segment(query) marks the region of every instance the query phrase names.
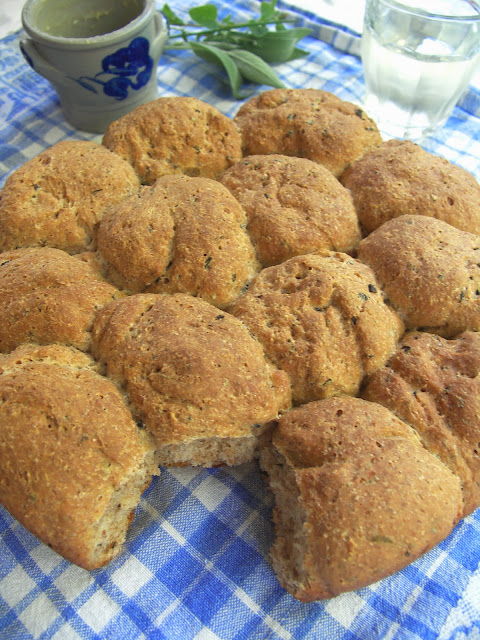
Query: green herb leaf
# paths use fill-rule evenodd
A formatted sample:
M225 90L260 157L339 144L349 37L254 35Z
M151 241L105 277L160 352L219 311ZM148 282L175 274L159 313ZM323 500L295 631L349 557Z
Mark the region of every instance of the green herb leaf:
M169 25L175 26L176 25L180 26L185 24L181 18L177 16L174 12L169 6L168 4L164 4L161 10L167 21Z
M249 51L238 49L233 49L228 54L234 61L243 77L249 81L261 85L266 85L278 88L284 88L285 86L278 77L274 70L260 57Z
M240 89L243 79L237 66L230 57L227 52L212 45L201 43L195 43L193 41L190 45L195 54L206 61L220 66L224 68L227 74L232 92L236 99L241 99L246 96L240 92Z
M260 8L261 12L261 17L265 19L266 20L271 20L274 16L275 14L276 0L272 0L271 2L261 2Z
M311 31L309 28L293 28L282 31L270 31L264 35L259 43L248 49L258 55L267 62L272 63L276 63L285 62L291 60L297 44L300 40L307 36Z
M189 10L189 14L192 19L198 24L209 29L214 29L218 26L217 13L217 7L212 4L207 4L196 7Z
M289 61L298 59L309 55L309 52L300 48L295 47L291 55L286 62Z
M287 29L285 25L293 21L288 15L277 10L277 0L263 0L260 4L260 17L235 23L229 14L219 22L217 7L213 4L209 3L191 8L188 13L193 23L184 23L166 3L162 8L170 27L170 35L166 49L191 49L194 54L207 61L221 67L226 71L233 95L238 99L244 98L247 94L240 89L244 81L256 84L264 84L275 87L285 87L269 64L287 62L308 54L296 46L299 41L310 33L310 29L301 27Z

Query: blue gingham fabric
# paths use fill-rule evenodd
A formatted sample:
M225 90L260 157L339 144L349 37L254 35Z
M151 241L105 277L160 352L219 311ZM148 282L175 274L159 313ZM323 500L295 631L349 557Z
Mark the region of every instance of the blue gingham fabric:
M42 544L0 507L0 639L101 639L236 640L256 639L267 640L340 639L350 640L403 639L478 640L480 636L480 509L462 521L445 541L404 570L364 589L321 602L302 605L281 588L271 568L268 555L273 538L271 516L273 499L255 462L236 467L207 470L191 468L166 469L153 482L140 501L123 553L104 569L88 572L71 564ZM65 139L97 139L91 135L74 130L63 119L53 88L25 64L19 51L19 33L0 40L0 187L9 173L48 146ZM312 35L302 43L310 51L309 57L276 67L286 86L322 88L361 105L363 86L358 34L283 4L297 16L301 24L312 27ZM218 73L203 62L184 52L164 54L158 68L159 95L194 95L233 117L240 104L231 98ZM472 88L465 96L444 129L423 146L464 167L480 179L480 95ZM235 19L258 14L259 3L244 0L234 3L216 2L221 13L232 13ZM181 15L193 4L184 0L172 0L169 5Z

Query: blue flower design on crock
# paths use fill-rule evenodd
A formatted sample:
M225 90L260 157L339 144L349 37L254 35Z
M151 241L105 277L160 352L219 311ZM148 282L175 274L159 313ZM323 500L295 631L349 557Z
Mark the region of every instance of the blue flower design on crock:
M149 54L149 41L141 36L133 39L129 46L120 49L115 52L104 57L102 61L102 71L93 77L83 76L74 79L83 87L97 94L97 85L101 86L105 94L119 100L123 100L128 97L129 89L138 90L147 84L151 76L153 65L153 61Z

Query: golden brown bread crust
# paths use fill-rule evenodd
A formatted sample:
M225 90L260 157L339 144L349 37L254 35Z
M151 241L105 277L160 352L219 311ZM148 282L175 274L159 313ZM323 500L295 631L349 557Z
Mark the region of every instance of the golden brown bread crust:
M368 380L362 395L365 399L384 405L418 432L425 447L434 454L461 479L464 499L464 517L480 506L480 333L465 332L456 339L448 340L432 334L414 332L406 335L399 349L386 366L373 374Z
M248 231L256 247L258 256L263 266L278 264L296 255L300 255L321 249L352 252L361 238L357 216L350 194L326 168L308 159L271 154L250 156L235 164L223 174L221 181L233 194L244 208L248 218Z
M353 163L339 179L351 191L360 222L366 235L391 218L406 214L430 216L444 221L460 229L473 233L480 234L480 186L472 174L441 157L431 154L412 142L404 140L390 140L383 143L380 147L370 150L361 158Z
M357 398L344 397L325 399L296 408L281 417L271 444L261 450L261 464L268 473L270 485L275 494L276 504L274 511L276 536L272 551L273 566L283 586L299 600L307 602L330 597L365 586L401 569L446 537L457 523L462 511L462 496L458 478L433 455L423 448L416 432L383 407Z
M136 192L139 187L138 178L130 165L101 145L90 141L63 141L52 146L24 164L9 176L0 194L0 251L33 246L50 246L65 250L69 253L77 253L95 248L95 232L96 226L109 206Z
M407 329L424 329L450 338L466 330L480 330L480 238L473 234L459 230L440 220L420 215L406 215L389 220L358 244L358 258L371 267L391 303L403 317Z
M194 97L164 97L142 105L123 117L110 124L103 138L103 145L126 160L133 166L142 182L150 185L163 175L178 173L215 179L228 167L242 157L240 134L232 120L210 105Z
M246 284L260 268L253 245L245 229L247 220L242 207L227 189L218 182L205 178L196 178L180 175L169 175L161 178L151 187L145 187L136 195L123 201L116 207L112 207L100 224L98 234L99 251L110 266L109 275L118 286L134 292L180 292L198 296L221 308L234 301Z
M105 363L110 376L126 389L135 417L143 421L155 437L160 464L186 464L212 466L223 463L238 464L253 457L262 427L290 405L290 388L287 375L278 370L266 359L261 347L238 320L197 298L182 294L137 294L108 305L98 314L92 332L93 352L98 359ZM195 447L195 443L210 441L226 444L215 451L219 458L213 458L209 446ZM235 439L240 446L235 449Z
M251 460L270 433L271 421L290 407L292 378L296 403L323 397L321 410L307 404L286 423L275 446L264 448L263 459L277 496L276 572L297 598L310 601L353 589L398 570L448 534L461 513L469 513L479 504L478 423L478 333L466 333L451 342L427 335L408 361L405 347L384 367L405 329L400 316L420 311L434 323L427 328L449 336L467 328L478 330L480 287L477 237L427 223L408 233L401 224L387 241L380 235L370 242L383 263L384 281L371 267L345 254L354 252L360 233L350 194L334 176L340 176L359 199L364 185L376 190L362 210L366 225L403 212L399 206L385 213L379 203L402 200L435 225L454 211L460 225L477 224L478 185L455 167L405 142L382 143L374 123L358 108L320 90L273 90L253 99L238 111L236 122L243 122L246 145L267 145L241 161L240 135L235 123L195 98L160 99L111 126L102 146L83 142L57 144L13 175L0 195L0 239L8 248L0 262L0 350L10 351L23 341L63 342L90 349L90 329L95 316L95 361L61 345L25 345L0 358L0 448L0 500L18 479L18 491L6 505L30 530L69 559L90 569L106 563L119 548L140 493L155 470L154 451L144 425L156 431L156 459L163 464L232 465ZM244 296L231 306L259 268L248 233L252 236L265 265L283 263L261 272ZM328 396L358 393L369 374L368 393L378 393L377 404ZM85 503L76 496L76 475L63 475L80 455ZM103 280L107 277L126 293L146 292L126 298ZM402 300L394 312L382 288ZM385 414L381 402L412 426ZM90 522L79 522L89 500ZM248 219L225 185L247 209ZM236 312L243 325L223 308ZM32 478L43 491L32 490Z
M0 254L0 351L7 352L25 342L35 342L43 344L54 343L70 345L85 351L89 349L93 320L98 310L104 305L122 295L118 290L104 280L86 263L58 249L46 247L37 247L4 252Z
M313 89L272 89L252 98L241 106L234 118L236 124L241 131L244 156L272 153L307 158L325 166L336 176L340 175L350 163L363 155L367 150L380 144L382 139L374 121L366 115L364 111L353 104L342 100L329 92Z
M334 395L357 394L364 375L382 366L394 352L403 332L403 324L398 314L386 305L381 291L371 270L346 254L330 252L295 257L281 264L264 269L255 277L247 290L228 310L243 322L263 346L267 355L277 367L287 372L291 379L294 403L298 404Z
M151 439L147 432L137 427L122 396L113 383L99 374L92 358L74 349L57 345L44 346L22 345L10 354L0 356L0 458L0 502L31 532L70 561L90 570L105 564L119 552L136 505L143 490L157 471Z

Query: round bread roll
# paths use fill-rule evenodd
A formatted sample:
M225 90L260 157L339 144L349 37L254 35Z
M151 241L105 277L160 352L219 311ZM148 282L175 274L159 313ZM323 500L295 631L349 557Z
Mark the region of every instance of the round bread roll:
M456 339L449 340L432 334L414 332L406 335L401 346L385 367L377 371L369 378L362 395L366 399L384 405L418 432L425 447L434 454L461 479L464 499L464 516L475 510L480 504L480 334L466 331Z
M52 146L24 164L9 176L0 194L0 251L33 246L49 246L58 248L72 254L94 249L95 245L95 232L96 226L109 206L136 192L139 187L139 181L133 169L128 163L99 144L88 141L62 141Z
M269 422L290 406L291 393L288 378L284 372L279 371L267 360L261 347L238 320L202 300L183 294L136 294L107 305L97 316L93 329L93 354L106 365L108 375L125 388L135 417L144 422L155 438L159 463L165 465L187 464L211 467L221 464L235 465L251 460L256 453L259 438Z
M152 185L160 176L177 173L216 179L228 167L242 157L240 134L233 121L214 107L194 97L163 97L142 105L110 124L103 138L103 145L129 162L133 166L143 184Z
M374 121L366 115L364 111L352 103L344 101L329 92L313 89L272 89L252 98L242 105L233 119L242 134L243 155L279 154L307 158L325 166L336 176L341 175L348 165L361 156L369 149L381 143L382 139Z
M256 248L258 257L264 267L278 264L292 257L321 249L333 250L351 253L361 239L358 220L350 194L326 168L308 159L273 154L248 157L228 168L220 180L231 192L245 209L248 219L247 228Z
M445 538L459 520L462 510L462 495L458 478L435 456L423 447L415 431L382 406L358 398L344 397L326 399L295 408L281 417L271 444L262 448L260 461L269 478L269 484L275 495L274 519L276 534L271 553L274 569L282 585L297 599L306 602L327 598L368 585L405 567Z
M281 264L264 269L253 280L246 292L229 308L230 312L242 321L262 344L267 355L276 366L290 374L294 403L298 404L335 395L356 394L365 375L382 366L395 351L404 329L402 321L396 312L388 306L372 271L346 254L330 252L295 257Z
M2 319L0 326L0 352L8 352L24 342L35 342L43 344L54 343L70 345L85 351L89 350L93 320L98 310L104 305L122 295L117 289L107 282L88 264L58 249L47 247L34 247L0 253L0 315Z
M260 268L253 245L245 229L247 222L245 213L239 203L223 185L210 179L175 175L161 177L152 187L143 187L138 194L126 199L107 213L100 224L97 237L99 251L109 266L107 274L117 286L132 292L180 292L198 296L221 308L235 300L246 284Z
M405 215L388 221L359 243L358 258L371 267L392 305L401 314L408 329L424 329L446 337L453 337L465 330L480 330L480 238L473 234L459 230L441 220L419 215Z
M114 384L98 373L96 364L91 357L74 349L58 345L22 345L10 354L0 356L0 422L3 428L0 443L0 503L32 533L68 560L88 570L103 566L119 553L142 492L158 472L152 440L148 433L136 425L122 396Z
M424 150L418 145L406 140L389 140L377 148L369 151L347 169L341 177L341 181L352 193L356 209L365 235L370 233L391 218L406 214L430 216L444 221L460 229L480 235L480 185L472 174L441 157L432 154Z

